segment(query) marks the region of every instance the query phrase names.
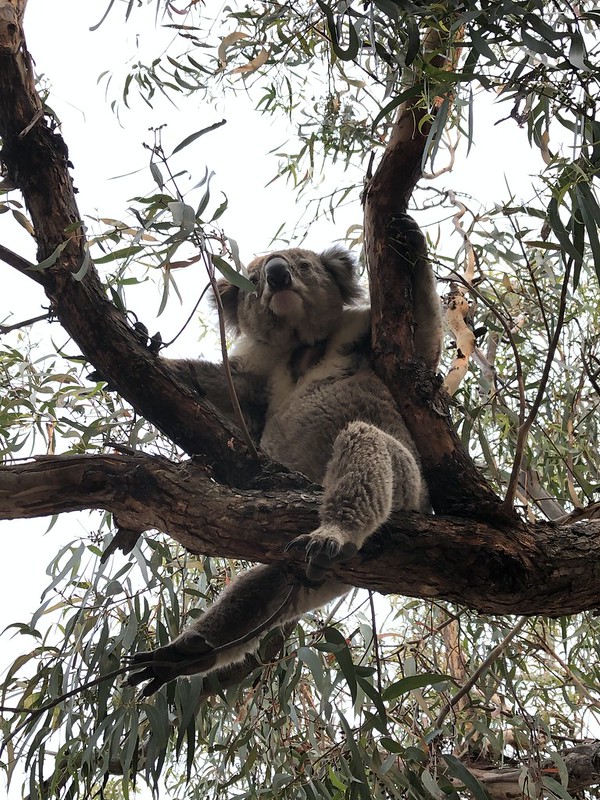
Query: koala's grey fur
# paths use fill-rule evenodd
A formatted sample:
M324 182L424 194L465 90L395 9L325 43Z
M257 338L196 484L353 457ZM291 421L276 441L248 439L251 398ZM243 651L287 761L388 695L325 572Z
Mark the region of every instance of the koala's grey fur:
M388 391L370 368L370 309L354 306L360 295L354 261L348 252L335 246L320 255L302 248L279 251L253 260L248 273L257 290L248 294L223 280L218 285L227 325L237 339L229 362L236 390L250 430L269 456L325 487L318 529L298 537L290 545L306 548L308 586L300 585L290 593L290 576L284 565L258 566L239 576L201 617L168 646L133 656L133 666L143 670L128 679L134 685L150 679L143 693L149 695L165 682L183 674L207 672L239 661L258 648L260 634L227 648L227 644L250 635L259 624L275 614L272 625L289 621L347 591L349 587L326 576L328 566L352 557L395 509L428 512L429 503L416 449ZM413 220L403 217L407 257L414 263L415 346L433 369L440 353L441 331L439 303L422 236ZM233 412L221 365L200 361L172 361L173 367L232 419Z

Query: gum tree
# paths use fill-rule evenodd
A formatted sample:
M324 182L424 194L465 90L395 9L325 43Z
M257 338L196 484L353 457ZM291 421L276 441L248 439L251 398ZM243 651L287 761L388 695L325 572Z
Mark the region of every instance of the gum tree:
M3 209L20 215L37 242L37 265L0 245L1 260L43 287L51 312L81 355L42 370L31 352L7 342L3 350L2 434L6 461L0 471L0 517L11 520L99 508L100 531L56 555L48 597L32 621L18 627L28 645L3 679L3 756L9 776L17 763L29 771L29 796L68 797L129 793L137 775L177 796L401 797L569 795L596 784L598 744L594 738L599 554L594 493L597 477L599 208L594 187L600 154L598 121L598 13L591 2L574 6L537 0L479 3L330 2L227 7L215 23L200 4L155 6L177 35L171 50L147 66L137 63L122 87L122 101L131 103L134 89L149 103L157 92L212 101L223 92L249 91L263 114L286 114L296 134L278 163L279 172L307 204L319 175L343 165L347 179L316 204L334 210L350 196L357 201L357 225L348 233L361 243L372 293L374 366L393 392L419 449L436 514L398 516L352 561L336 570L346 582L363 589L412 598L387 605L358 593L347 607L303 621L284 644L278 632L267 637L255 664L205 679L178 680L144 703L117 680L123 655L174 635L225 579L222 558L266 562L291 559L284 544L315 527L319 488L267 459L243 432L177 379L162 356L163 345L129 301L128 285L151 273L164 276L164 302L169 303L177 270L202 270L209 285L219 272L243 284L236 243L224 233L226 203L216 204L205 175L198 195L184 193L157 136L150 157L156 192L137 198L124 221L100 219L90 234L77 207L67 146L39 92L23 29L24 0L0 0L0 126L6 197ZM438 183L457 157L456 135L471 145L480 92L494 92L506 109L502 125L518 125L546 164L528 201L501 198L489 209ZM394 220L412 206L451 212L461 251L451 254L428 228L452 337L442 377L431 374L413 357L411 275L394 248ZM111 1L102 25L124 25ZM186 135L177 151L216 127ZM129 2L124 16L145 12ZM89 553L100 558L84 572ZM28 213L15 212L20 195Z

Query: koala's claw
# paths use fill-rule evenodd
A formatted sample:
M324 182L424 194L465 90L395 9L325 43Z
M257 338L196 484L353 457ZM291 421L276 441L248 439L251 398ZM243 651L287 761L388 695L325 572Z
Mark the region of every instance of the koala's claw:
M319 583L325 579L327 570L336 563L344 562L354 557L359 549L353 542L346 541L342 543L338 537L317 531L312 534L304 534L295 538L286 546L285 550L289 551L300 548L305 549L307 562L306 575L312 582Z
M192 630L187 632L183 637L167 645L148 651L140 651L124 658L133 672L127 679L125 683L129 686L136 686L146 681L150 681L142 690L142 696L147 697L154 693L164 684L182 675L208 670L213 665L215 658L213 653L214 649L202 634Z

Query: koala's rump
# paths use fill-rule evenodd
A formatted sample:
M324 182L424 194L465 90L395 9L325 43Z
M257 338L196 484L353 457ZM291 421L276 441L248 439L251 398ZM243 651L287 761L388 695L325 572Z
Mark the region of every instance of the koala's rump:
M286 399L275 410L269 409L260 445L269 456L294 470L299 471L317 483L321 483L331 454L335 438L352 421L363 421L375 425L396 438L416 455L415 447L386 387L370 369L363 369L356 373L341 377L330 377L314 381L300 381Z

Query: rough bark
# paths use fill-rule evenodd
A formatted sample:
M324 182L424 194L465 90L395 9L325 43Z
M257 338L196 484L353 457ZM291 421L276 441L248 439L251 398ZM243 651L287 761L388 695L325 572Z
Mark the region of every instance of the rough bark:
M372 337L375 359L375 368L394 396L418 448L436 512L485 517L506 522L515 517L506 513L499 500L474 465L453 430L448 409L448 399L441 382L414 355L412 344L413 315L412 310L412 279L409 268L398 256L391 243L395 217L406 212L409 199L421 173L420 166L430 125L425 110L406 105L399 113L388 145L375 173L367 185L364 196L365 232L365 247L369 266L372 315Z
M110 510L127 529L164 531L191 551L268 563L297 559L300 576L303 561L284 552L284 547L294 537L318 527L319 487L284 488L277 479L255 491L227 488L213 481L207 468L191 462L176 465L165 459L138 454L124 455L46 457L0 470L0 519L23 518L91 508ZM386 593L396 593L425 598L440 598L467 605L484 613L562 615L596 608L600 603L600 521L560 526L553 524L498 526L480 520L404 513L395 517L352 561L335 569L344 582Z

